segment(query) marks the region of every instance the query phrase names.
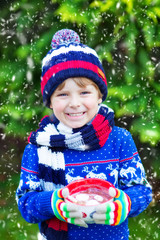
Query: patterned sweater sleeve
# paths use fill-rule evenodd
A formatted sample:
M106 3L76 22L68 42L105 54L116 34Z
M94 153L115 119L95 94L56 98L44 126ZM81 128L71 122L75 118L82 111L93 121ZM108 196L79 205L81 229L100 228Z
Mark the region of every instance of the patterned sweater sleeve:
M53 192L51 191L42 191L41 183L40 182L39 178L38 159L36 146L30 144L26 146L26 147L23 155L21 169L21 174L20 178L19 185L16 191L16 199L18 206L19 209L24 219L28 222L32 223L36 223L52 218L54 215L51 206L51 196Z
M122 139L120 149L120 159L119 180L119 187L126 192L129 196L131 200L131 210L128 217L132 217L137 215L147 208L152 199L152 191L151 187L146 178L145 171L138 153L135 144L131 135L128 131L124 130L123 129Z

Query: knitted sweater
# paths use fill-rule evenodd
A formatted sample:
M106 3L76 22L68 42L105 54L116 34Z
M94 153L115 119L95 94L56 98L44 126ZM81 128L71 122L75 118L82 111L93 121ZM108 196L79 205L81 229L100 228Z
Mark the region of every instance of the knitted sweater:
M128 217L132 217L137 215L143 211L147 207L151 200L151 188L146 179L143 166L135 145L130 133L126 130L115 126L109 136L109 137L104 146L99 149L90 151L90 150L81 151L66 149L63 152L65 162L65 166L61 165L61 153L55 153L51 148L47 147L47 151L51 154L50 159L46 154L46 146L37 146L32 144L28 144L25 149L22 161L21 174L20 182L16 192L16 196L19 209L24 219L31 223L39 223L40 231L43 232L44 224L45 222L45 228L49 228L52 229L52 225L47 221L55 216L51 207L51 195L56 188L60 188L64 186L61 179L61 171L65 171L65 177L64 181L66 185L74 180L82 178L92 178L94 177L104 179L110 182L127 193L131 200L131 210ZM127 218L123 223L117 226L90 224L87 229L70 224L68 224L68 231L66 239L82 240L84 239L93 240L121 240L119 239L127 240L129 235L128 222ZM52 161L52 155L59 154L59 162ZM52 239L52 237L43 235L44 239ZM60 237L56 239L62 239Z

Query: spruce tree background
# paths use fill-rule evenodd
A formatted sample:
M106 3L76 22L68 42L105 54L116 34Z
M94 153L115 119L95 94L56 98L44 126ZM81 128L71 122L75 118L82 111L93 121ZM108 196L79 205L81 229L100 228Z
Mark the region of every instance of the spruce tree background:
M0 96L0 142L1 160L0 185L1 192L0 209L0 236L7 240L32 239L37 239L38 227L25 222L18 212L14 197L19 178L20 164L24 148L27 142L27 137L31 131L36 129L41 118L45 115L52 112L43 106L40 89L41 61L50 48L50 43L54 33L63 28L70 28L78 32L83 43L95 49L103 63L108 82L108 97L105 103L115 111L115 118L116 124L129 130L132 134L146 170L148 178L153 187L154 199L149 208L139 216L130 220L131 239L135 240L160 239L159 215L160 197L160 166L159 161L160 157L160 0L105 0L101 1L87 0L54 0L50 1L40 0L24 0L20 1L12 0L5 0L0 3L1 10L0 19Z

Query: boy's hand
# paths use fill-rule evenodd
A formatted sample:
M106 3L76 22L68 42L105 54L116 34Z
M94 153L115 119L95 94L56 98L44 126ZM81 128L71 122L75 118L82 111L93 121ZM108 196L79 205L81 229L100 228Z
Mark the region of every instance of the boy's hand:
M114 201L112 202L98 205L96 209L96 213L93 216L94 221L98 224L102 224L113 225L113 226L121 224L127 217L130 211L131 207L131 201L129 197L124 191L114 188L110 187L109 192L110 196L114 197Z
M84 227L88 227L88 226L84 221L82 218L82 213L77 209L79 208L71 203L66 203L64 202L64 198L65 198L69 195L69 191L68 188L62 188L64 189L59 189L54 191L52 195L51 201L51 205L54 213L56 217L62 221L66 221L66 222L74 224L80 226Z

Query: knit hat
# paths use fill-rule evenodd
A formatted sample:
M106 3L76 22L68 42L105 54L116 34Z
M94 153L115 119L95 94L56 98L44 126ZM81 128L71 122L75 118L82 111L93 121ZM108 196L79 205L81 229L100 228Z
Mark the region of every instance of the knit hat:
M96 52L92 49L85 45L80 43L80 39L78 34L72 30L66 29L62 29L54 34L51 44L52 48L43 59L42 64L41 90L43 97L43 101L46 106L50 107L50 98L53 93L58 86L64 81L69 78L76 77L85 77L95 82L98 86L103 96L102 99L104 101L107 95L107 83L105 75L104 70Z

